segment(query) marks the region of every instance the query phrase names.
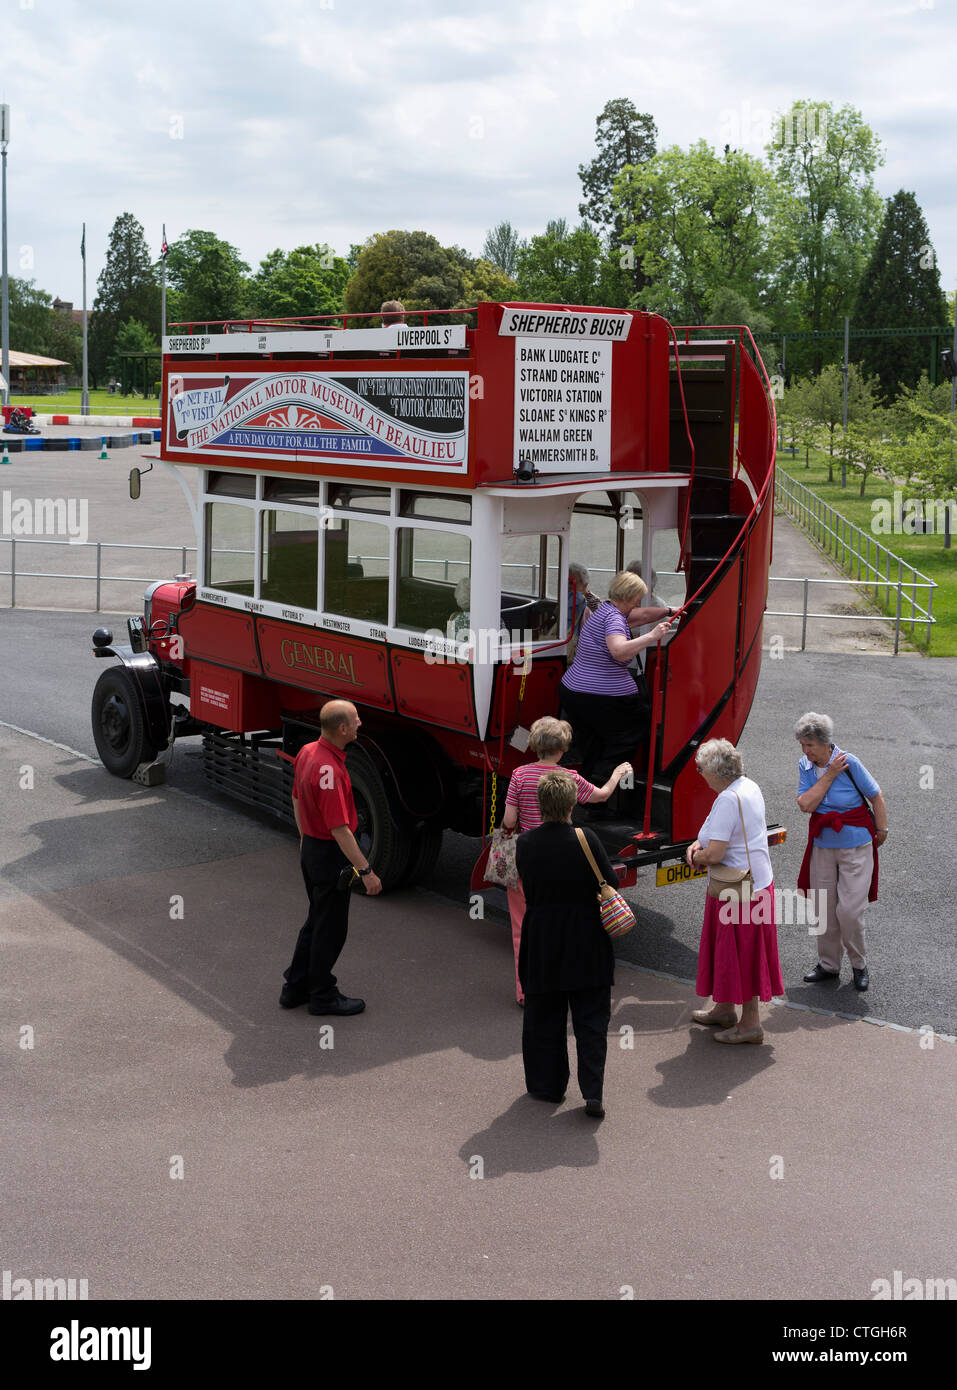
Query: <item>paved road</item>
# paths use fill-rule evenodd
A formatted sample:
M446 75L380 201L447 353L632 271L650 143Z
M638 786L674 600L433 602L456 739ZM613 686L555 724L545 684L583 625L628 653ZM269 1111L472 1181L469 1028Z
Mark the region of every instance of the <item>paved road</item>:
M303 909L295 846L238 811L165 790L130 789L83 758L0 728L0 777L3 783L0 1012L5 1020L0 1118L3 1265L16 1278L86 1278L91 1298L457 1298L636 1299L868 1299L877 1279L951 1276L955 1233L952 1099L957 1063L955 1044L783 1007L771 1009L763 1048L721 1049L688 1021L695 1000L689 987L620 967L614 994L603 1125L586 1120L573 1082L561 1108L524 1097L508 935L443 899L414 892L355 902L341 983L369 1000L365 1015L333 1024L276 1007L280 977ZM649 941L666 939L659 916L641 929Z

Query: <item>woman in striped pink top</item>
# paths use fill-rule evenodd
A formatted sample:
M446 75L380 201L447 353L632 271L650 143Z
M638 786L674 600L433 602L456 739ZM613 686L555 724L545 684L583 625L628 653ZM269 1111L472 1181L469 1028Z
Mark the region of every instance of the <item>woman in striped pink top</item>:
M506 796L503 828L522 832L537 828L542 822L537 793L540 776L554 768L570 746L573 731L568 723L552 717L544 717L532 723L528 747L539 761L521 766L512 775ZM578 804L607 802L626 772L632 771L631 764L624 762L616 767L604 785L598 788L571 769L565 769L576 783ZM518 976L518 956L526 904L520 880L516 888L507 890L512 930L516 975L516 997L519 1005L525 1002Z

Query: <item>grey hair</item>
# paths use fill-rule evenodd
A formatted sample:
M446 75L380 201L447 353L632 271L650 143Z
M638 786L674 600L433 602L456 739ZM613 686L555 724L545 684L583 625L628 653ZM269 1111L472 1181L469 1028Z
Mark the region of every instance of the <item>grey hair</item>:
M458 580L454 589L454 596L455 600L463 610L467 608L470 602L470 581L469 577L463 577Z
M569 577L574 579L579 589L587 587L590 581L590 574L587 568L579 563L571 561L568 566Z
M626 567L626 570L636 575L640 578L643 578L643 568L641 559L631 561ZM654 592L657 587L657 573L652 566L650 573L651 582L650 585L650 592Z
M549 716L544 716L535 721L530 727L528 746L538 756L545 756L560 750L564 753L569 748L572 738L572 730L569 723Z
M701 772L730 782L743 775L743 761L740 752L727 739L711 739L702 744L697 751L695 759L696 765Z
M828 745L833 742L833 722L828 716L814 712L808 712L801 716L794 726L795 737L800 741L805 741Z

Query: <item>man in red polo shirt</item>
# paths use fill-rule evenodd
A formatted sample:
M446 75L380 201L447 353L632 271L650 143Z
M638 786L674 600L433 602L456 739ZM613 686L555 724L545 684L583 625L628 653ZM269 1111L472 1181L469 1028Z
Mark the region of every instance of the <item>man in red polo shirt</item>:
M370 868L354 836L357 820L350 779L347 772L345 748L356 738L361 723L355 706L345 700L331 700L322 707L320 719L321 738L301 748L295 762L293 801L296 824L301 836L301 866L309 901L309 914L300 932L291 965L285 973L280 1005L291 1009L307 1002L312 1015L350 1015L362 1012L366 1005L362 999L345 997L337 990L333 967L346 941L351 892L336 889L342 870L351 864L363 878L366 894L375 895L382 891L381 881Z

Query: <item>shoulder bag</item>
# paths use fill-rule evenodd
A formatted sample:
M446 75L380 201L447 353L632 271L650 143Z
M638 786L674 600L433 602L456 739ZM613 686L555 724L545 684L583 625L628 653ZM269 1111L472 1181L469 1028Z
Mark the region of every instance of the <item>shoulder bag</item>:
M516 865L516 848L518 835L507 830L503 827L497 827L492 833L487 862L484 875L485 881L506 888L518 888L519 878Z
M753 896L754 881L740 796L735 792L738 804L748 863L748 870L736 869L722 863L709 866L708 897L721 898L725 901L749 902Z
M636 920L632 911L623 896L604 879L590 848L583 830L576 828L576 835L599 883L598 900L602 925L607 934L613 938L624 935L635 926Z

